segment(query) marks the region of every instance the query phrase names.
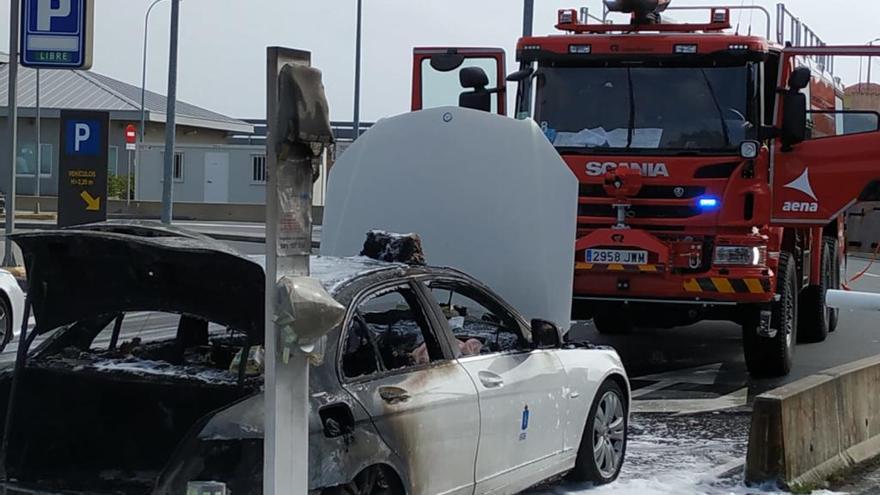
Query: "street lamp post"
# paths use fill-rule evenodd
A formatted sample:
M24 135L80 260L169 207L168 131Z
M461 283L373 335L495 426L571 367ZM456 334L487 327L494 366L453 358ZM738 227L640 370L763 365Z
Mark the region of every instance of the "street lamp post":
M532 36L533 32L534 6L534 0L524 0L523 27L523 37L528 37Z
M165 132L164 181L163 185L161 222L167 225L171 224L173 217L173 170L175 159L176 120L177 78L178 66L179 18L180 0L172 0L171 19L171 29L169 55L168 83Z
M358 139L360 132L360 90L361 68L361 52L362 30L362 0L357 0L357 7L356 43L355 76L355 87L353 117L353 141Z
M9 145L10 164L9 179L6 195L4 254L3 266L10 267L16 265L11 236L14 231L14 219L16 199L17 135L18 118L17 93L19 42L20 2L16 0L10 0L10 31L8 77L8 94L7 141Z
M141 148L145 139L145 127L146 123L145 112L146 81L147 71L148 32L150 15L153 9L156 5L165 0L154 0L147 10L144 23L144 37L142 61L142 79L140 109L140 124L138 134L138 144L135 153L135 170L138 171L141 164ZM138 189L139 181L135 180L135 200L139 199Z

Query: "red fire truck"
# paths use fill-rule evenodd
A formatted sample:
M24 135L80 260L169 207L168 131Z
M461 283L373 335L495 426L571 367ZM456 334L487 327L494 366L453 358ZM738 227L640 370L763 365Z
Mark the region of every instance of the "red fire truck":
M780 4L775 25L764 8L739 6L706 8L706 23L671 23L666 17L669 0L606 0L607 8L632 15L629 24L595 23L587 11L560 10L556 26L564 34L520 38L516 51L521 70L505 77L504 50L480 48L418 48L414 50L413 110L450 104L506 114L506 81L518 83L515 117L535 120L580 181L574 291L575 317L592 317L599 333L624 334L639 326L674 327L709 319L734 321L742 326L746 365L754 376L777 376L789 373L796 342L822 342L837 326L838 315L825 305L825 290L841 285L841 266L845 254L844 211L876 187L880 178L880 114L844 108L841 79L835 77L834 64L839 57L879 56L880 49L865 46L829 47ZM733 27L732 14L751 7L767 15L767 35L743 34Z

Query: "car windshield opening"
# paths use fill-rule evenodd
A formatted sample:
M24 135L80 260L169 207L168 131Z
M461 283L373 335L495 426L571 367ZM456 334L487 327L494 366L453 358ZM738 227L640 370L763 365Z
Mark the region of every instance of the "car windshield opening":
M550 140L558 148L601 151L736 152L741 142L754 137L755 127L748 97L751 74L751 67L740 65L731 67L628 67L624 66L574 67L544 67L539 70L536 118Z

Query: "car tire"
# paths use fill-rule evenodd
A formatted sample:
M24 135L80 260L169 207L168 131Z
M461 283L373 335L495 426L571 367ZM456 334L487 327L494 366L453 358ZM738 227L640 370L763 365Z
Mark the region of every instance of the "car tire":
M593 321L594 325L599 333L603 335L623 335L632 333L634 327L634 323L632 318L620 308L618 311L602 311L595 314Z
M362 471L350 482L344 485L322 490L322 495L404 495L404 491L400 487L396 476L389 468L382 466L373 466Z
M591 482L595 484L605 484L613 482L618 477L624 461L626 452L628 420L628 401L620 386L614 380L608 380L598 390L588 416L577 455L575 466L567 475L568 479L579 482Z
M811 285L803 290L800 297L798 339L799 343L818 343L826 340L831 326L831 309L827 306L825 298L828 288L833 287L832 248L827 238L822 242L820 285Z
M14 334L13 321L14 320L11 306L5 296L0 296L0 332L3 332L0 338L0 352L2 352L12 339Z
M757 377L775 377L784 376L790 373L797 339L798 291L797 274L791 253L783 252L780 256L777 279L777 290L778 300L771 303L771 315L770 328L777 331L771 338L758 335L760 320L757 311L743 323L743 341L746 366L751 375Z

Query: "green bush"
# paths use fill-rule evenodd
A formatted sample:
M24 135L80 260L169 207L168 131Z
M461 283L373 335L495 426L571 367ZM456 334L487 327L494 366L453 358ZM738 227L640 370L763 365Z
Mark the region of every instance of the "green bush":
M123 199L127 199L126 190L126 183L128 183L128 188L132 198L134 197L134 178L125 176L120 176L110 175L108 179L108 198Z

